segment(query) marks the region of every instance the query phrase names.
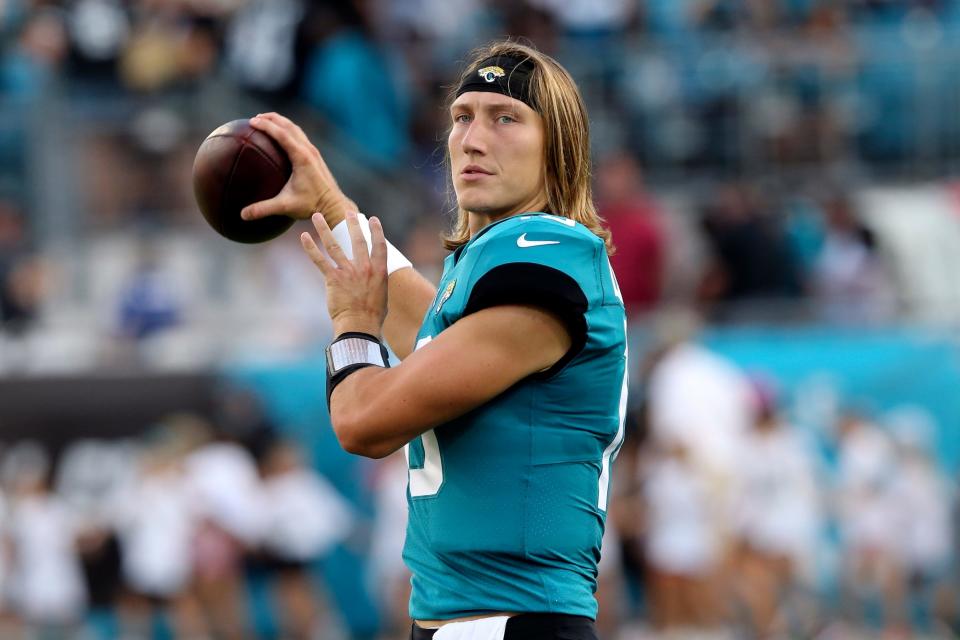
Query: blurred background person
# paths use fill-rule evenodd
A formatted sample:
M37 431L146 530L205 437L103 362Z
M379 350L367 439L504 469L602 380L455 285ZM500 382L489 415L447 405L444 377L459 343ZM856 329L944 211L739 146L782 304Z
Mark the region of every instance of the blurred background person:
M326 597L319 592L312 571L313 565L328 554L334 546L344 541L353 532L355 519L351 508L326 479L305 464L301 454L291 442L276 439L266 450L260 464L260 471L263 482L260 499L262 523L259 560L274 585L282 637L306 639L333 635L340 624L335 620Z
M730 582L727 574L734 537L730 515L735 500L740 476L739 461L745 436L751 424L752 396L747 377L735 364L698 342L699 318L691 311L675 311L663 314L657 321L658 342L652 352L646 391L649 443L653 456L651 468L655 482L647 481L645 490L647 559L654 574L658 568L657 547L678 562L687 554L678 584L687 586L684 609L681 623L716 629L729 621L731 613L725 585ZM657 529L657 514L661 509L664 515L662 532ZM691 546L688 551L681 550L685 540ZM670 532L674 523L678 531ZM654 612L660 608L653 602Z
M41 259L37 256L29 238L25 214L18 209L13 202L0 200L0 325L11 335L22 335L36 320L45 289L45 275Z
M660 300L666 261L667 240L662 229L662 213L654 197L645 190L642 173L636 160L629 152L623 151L606 156L598 163L596 193L599 213L617 240L615 253L610 258L630 318L650 312Z
M645 557L649 566L648 582L651 618L655 628L668 634L715 631L721 624L721 593L716 591L716 575L722 566L724 549L715 529L716 507L709 490L708 481L698 469L686 444L678 438L664 439L659 440L649 462L642 469Z
M812 287L820 315L829 322L851 326L871 326L890 319L894 309L891 285L881 252L877 235L862 222L856 214L854 205L848 194L835 190L822 200L825 232L821 248L813 264Z
M400 450L378 462L372 474L374 505L374 517L371 531L369 572L367 580L384 616L383 640L404 640L409 634L408 604L411 586L410 581L411 575L403 561L402 554L407 524L407 491L408 469L405 455Z
M253 456L227 433L203 424L192 425L189 436L194 444L184 461L188 490L195 500L197 527L193 538L192 567L192 587L213 633L228 638L243 638L249 623L244 604L243 570L245 554L257 545L262 531L263 515L260 511L261 489L259 474Z
M138 258L139 262L128 282L124 284L119 294L117 314L117 325L120 336L134 342L145 341L158 333L175 327L182 322L182 303L178 298L174 283L158 261L156 250L145 245L142 252Z
M199 525L195 498L191 493L183 462L192 442L184 441L175 424L165 427L158 427L144 441L136 476L124 495L118 498L116 522L120 543L123 573L127 594L121 607L121 634L150 637L156 627L169 625L174 638L200 637L206 634L206 627L198 601L191 589L193 544Z
M901 560L907 586L907 621L913 634L948 634L949 608L945 610L943 604L957 595L949 585L950 573L957 554L955 525L953 515L957 502L957 489L942 472L932 454L932 427L924 411L906 408L887 418L896 442L897 472L892 490L895 496L899 518L897 526Z
M837 519L842 537L843 551L842 571L845 606L854 624L890 630L902 629L905 623L906 576L901 554L900 508L894 488L898 470L895 450L890 436L862 415L851 411L842 416L838 428L839 443L836 496Z
M739 313L757 312L757 303L776 301L780 302L798 298L801 294L801 276L778 213L767 197L754 186L744 182L730 181L718 185L713 195L705 204L701 224L712 255L712 259L702 281L699 294L704 304L710 308L717 319L733 319Z
M769 381L753 378L753 424L745 435L738 465L739 475L732 517L735 537L733 563L737 595L748 613L747 628L751 637L784 637L809 634L813 628L810 613L791 610L801 586L806 594L815 588L815 551L821 531L821 508L814 453L795 428L779 415L775 390Z
M34 442L21 442L10 448L3 458L2 475L10 496L9 530L11 554L10 594L14 609L23 621L28 631L41 637L56 638L79 632L87 597L76 546L78 530L75 518L61 499L50 491L51 464L48 455L40 445Z

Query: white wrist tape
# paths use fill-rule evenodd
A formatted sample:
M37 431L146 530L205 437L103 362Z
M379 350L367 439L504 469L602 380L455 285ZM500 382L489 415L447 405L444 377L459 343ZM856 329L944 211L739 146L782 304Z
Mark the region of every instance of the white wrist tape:
M401 268L412 267L412 263L397 249L387 239L386 243L387 251L387 270L388 276ZM352 243L346 221L344 220L336 225L331 231L335 239L349 260L353 258ZM358 213L357 218L369 251L372 251L372 243L369 223L365 215Z

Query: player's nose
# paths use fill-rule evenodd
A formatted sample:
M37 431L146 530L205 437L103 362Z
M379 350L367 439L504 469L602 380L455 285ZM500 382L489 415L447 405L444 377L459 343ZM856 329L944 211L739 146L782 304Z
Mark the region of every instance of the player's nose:
M474 119L470 124L461 139L460 144L462 151L468 154L482 153L486 153L486 136L482 126L478 121L478 119Z

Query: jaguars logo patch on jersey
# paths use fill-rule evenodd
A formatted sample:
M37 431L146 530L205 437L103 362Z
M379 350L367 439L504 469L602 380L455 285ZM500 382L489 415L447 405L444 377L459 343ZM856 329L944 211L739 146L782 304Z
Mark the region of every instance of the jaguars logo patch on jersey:
M437 303L435 307L435 314L440 312L443 305L451 296L453 292L456 285L456 279L449 281L442 294L439 298Z

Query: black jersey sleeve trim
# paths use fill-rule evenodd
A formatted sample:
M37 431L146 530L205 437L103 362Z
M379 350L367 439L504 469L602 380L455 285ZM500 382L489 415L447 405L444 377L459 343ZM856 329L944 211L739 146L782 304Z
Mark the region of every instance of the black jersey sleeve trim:
M483 275L473 286L462 315L467 315L489 307L512 304L530 305L540 307L558 316L567 328L571 338L571 346L567 353L548 369L530 376L537 379L547 379L556 374L582 350L586 342L587 328L585 316L588 306L586 297L577 283L571 276L555 268L533 263L507 263L495 267Z

